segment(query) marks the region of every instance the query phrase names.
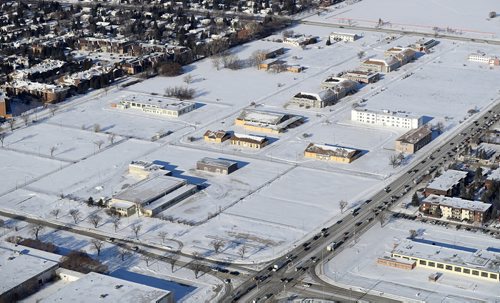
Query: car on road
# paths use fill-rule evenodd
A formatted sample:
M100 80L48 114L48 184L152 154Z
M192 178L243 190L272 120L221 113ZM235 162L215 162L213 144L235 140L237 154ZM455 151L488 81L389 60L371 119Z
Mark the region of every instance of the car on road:
M240 272L238 271L231 271L229 274L236 276L240 275Z
M361 221L357 221L359 222L355 223L355 226L359 226L364 223Z
M318 259L316 256L313 256L310 258L313 263L316 263Z
M229 279L225 279L224 282L224 283L229 284L231 283L231 279L227 278Z
M312 283L303 283L303 285L301 286L308 288L312 286Z

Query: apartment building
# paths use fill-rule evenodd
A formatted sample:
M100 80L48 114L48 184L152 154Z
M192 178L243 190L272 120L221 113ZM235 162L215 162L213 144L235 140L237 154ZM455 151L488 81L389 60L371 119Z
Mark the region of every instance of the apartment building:
M423 117L411 114L404 112L399 112L387 110L377 110L362 108L359 107L351 110L351 120L360 123L369 125L387 127L405 129L415 129L421 127L423 124Z

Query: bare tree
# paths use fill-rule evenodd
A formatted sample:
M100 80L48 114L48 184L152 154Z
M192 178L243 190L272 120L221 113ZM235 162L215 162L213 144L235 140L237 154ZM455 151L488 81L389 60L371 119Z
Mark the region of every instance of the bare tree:
M52 116L54 116L57 109L57 107L55 106L51 106L49 109L50 112Z
M249 59L252 65L258 67L265 59L266 61L266 51L262 50L256 50L251 54L250 59Z
M59 209L54 209L50 212L51 216L52 214L57 220L60 213L61 210Z
M168 259L169 264L170 262L171 268L172 273L174 269L174 267L176 263L179 258L179 256L177 255L171 255Z
M57 147L56 146L52 146L50 149L50 155L52 159L54 154L54 153L57 149Z
M133 224L131 227L132 230L135 235L136 239L139 240L139 233L142 228L142 225L138 224Z
M98 239L92 239L91 241L91 245L92 243L94 249L96 250L97 254L97 256L99 256L103 245L104 243L104 242Z
M88 217L89 224L90 223L95 227L93 228L97 228L97 227L101 221L102 220L102 216L101 218L100 216L96 214L93 214Z
M378 218L381 226L383 226L383 225L386 221L387 218L386 217L385 213L383 212L379 214Z
M39 233L45 229L46 228L42 225L38 224L30 224L30 233L34 236L36 240L38 240L39 234Z
M360 51L357 53L358 59L361 59L365 56L365 52L364 51Z
M115 143L114 142L116 138L116 134L115 133L111 133L108 135L108 139L111 145Z
M120 225L121 217L117 215L113 215L112 217L111 215L111 221L114 227L115 232L117 232L117 228L118 229Z
M75 224L77 224L81 217L80 211L77 209L71 209L69 212L70 215L73 219Z
M0 139L1 145L3 148L4 144L4 141L6 137L6 134L2 132L0 132Z
M202 268L202 266L203 266L199 260L196 260L192 262L192 269L195 275L195 278L198 279L198 275Z
M210 243L212 247L213 247L216 254L220 252L220 250L225 246L226 242L220 239L216 239L210 242Z
M495 18L497 14L496 13L495 11L490 11L488 16L490 17L488 18Z
M187 74L187 75L183 77L183 82L184 82L188 85L192 82L193 78L190 74Z
M16 122L17 121L13 118L12 118L7 121L10 127L11 132L12 131L14 130L14 126Z
M410 239L414 239L417 235L417 231L412 229L413 230L409 230L409 237Z
M149 255L143 255L141 258L142 260L146 262L147 267L149 267L149 263L154 259Z
M29 114L25 113L23 113L22 115L21 113L21 118L23 121L26 127L29 123Z
M98 148L99 151L104 143L104 141L102 140L96 140L98 141L94 141L94 143Z
M120 248L119 251L118 251L121 258L121 261L124 261L126 256L130 255L130 252L126 249Z
M397 167L399 164L399 160L397 155L391 155L389 159L389 164L392 165L393 168Z
M96 132L100 132L101 130L100 124L97 123L93 125L93 131Z
M343 213L348 204L348 202L344 200L340 200L339 203L339 207L341 211L341 213Z
M159 230L158 235L162 241L162 244L164 244L166 239L168 235L168 232L164 231L160 231Z
M217 55L213 56L212 55L211 63L212 61L212 66L218 70L220 70L221 64L221 57Z
M242 246L241 245L238 251L239 256L243 259L247 251L247 247L244 243Z

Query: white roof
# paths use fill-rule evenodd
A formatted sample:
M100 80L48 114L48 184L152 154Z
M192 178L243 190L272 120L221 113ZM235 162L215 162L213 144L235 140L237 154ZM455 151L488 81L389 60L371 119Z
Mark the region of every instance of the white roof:
M275 125L279 124L286 114L274 112L257 110L249 109L245 109L247 110L243 110L238 119L266 124Z
M133 102L137 103L144 104L150 107L156 107L164 109L175 110L181 110L185 108L193 106L194 104L193 102L179 101L156 97L145 95L141 95L137 95L129 96L125 98L122 102Z
M107 67L99 66L95 66L85 71L80 72L65 76L64 79L65 82L72 83L76 80L81 80L86 79L84 80L89 80L95 76L101 75L101 74L109 72L113 68L109 66Z
M170 292L141 284L135 283L105 275L92 272L75 281L68 284L51 295L41 300L40 302L49 302L96 303L94 302L120 303L124 302L145 303L155 302L169 295Z
M491 206L491 204L485 203L479 201L475 201L467 200L456 197L450 197L438 195L431 194L427 198L422 201L426 202L459 209L465 209L473 211L479 211L483 212L488 210Z
M12 78L23 78L29 75L29 74L40 73L60 68L66 64L66 62L58 60L46 59L40 63L29 68L20 70L17 70L11 73Z
M266 138L266 137L254 135L248 135L244 134L234 133L234 137L242 139L247 139L256 141L261 142L265 140Z
M385 109L385 110L370 109L363 107L359 107L351 110L357 112L374 113L372 114L391 116L403 118L418 119L422 116L417 115L405 112L399 111L393 111Z
M211 158L207 157L205 157L198 161L198 163L215 166L224 167L229 167L235 164L237 164L237 162L228 160Z
M488 180L492 180L496 181L500 180L500 167L492 171L488 177L487 178Z
M114 196L113 199L123 200L135 203L136 201L140 204L146 203L160 196L171 192L175 189L181 186L187 182L185 180L169 176L160 175L155 177L146 179L135 184Z
M7 242L2 242L0 248L0 273L2 273L2 277L0 280L0 295L32 278L38 276L45 271L58 268L58 264L56 255L19 245L16 246Z
M451 169L446 171L441 175L437 178L436 178L426 187L431 189L440 190L444 190L444 191L448 190L453 186L459 183L461 179L465 178L467 176L467 172L463 171L453 170Z
M7 85L9 85L14 88L19 89L27 89L37 91L63 91L68 89L64 87L59 85L48 84L35 82L24 80L15 80L13 81L8 83Z

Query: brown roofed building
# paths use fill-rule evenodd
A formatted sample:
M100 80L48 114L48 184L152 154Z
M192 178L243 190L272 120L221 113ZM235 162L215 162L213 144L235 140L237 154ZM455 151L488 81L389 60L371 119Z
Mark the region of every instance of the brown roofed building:
M207 130L204 135L204 141L209 142L217 143L221 143L231 138L231 136L227 131L221 130L215 131Z
M337 146L329 145L319 145L321 144L310 143L304 151L304 155L306 158L310 158L322 160L333 161L343 163L350 163L356 159L361 156L361 151L359 150Z
M432 141L432 133L430 129L426 126L422 126L422 127L408 131L408 132L398 138L395 143L395 147L396 151L401 152L408 154L413 154L427 144Z

